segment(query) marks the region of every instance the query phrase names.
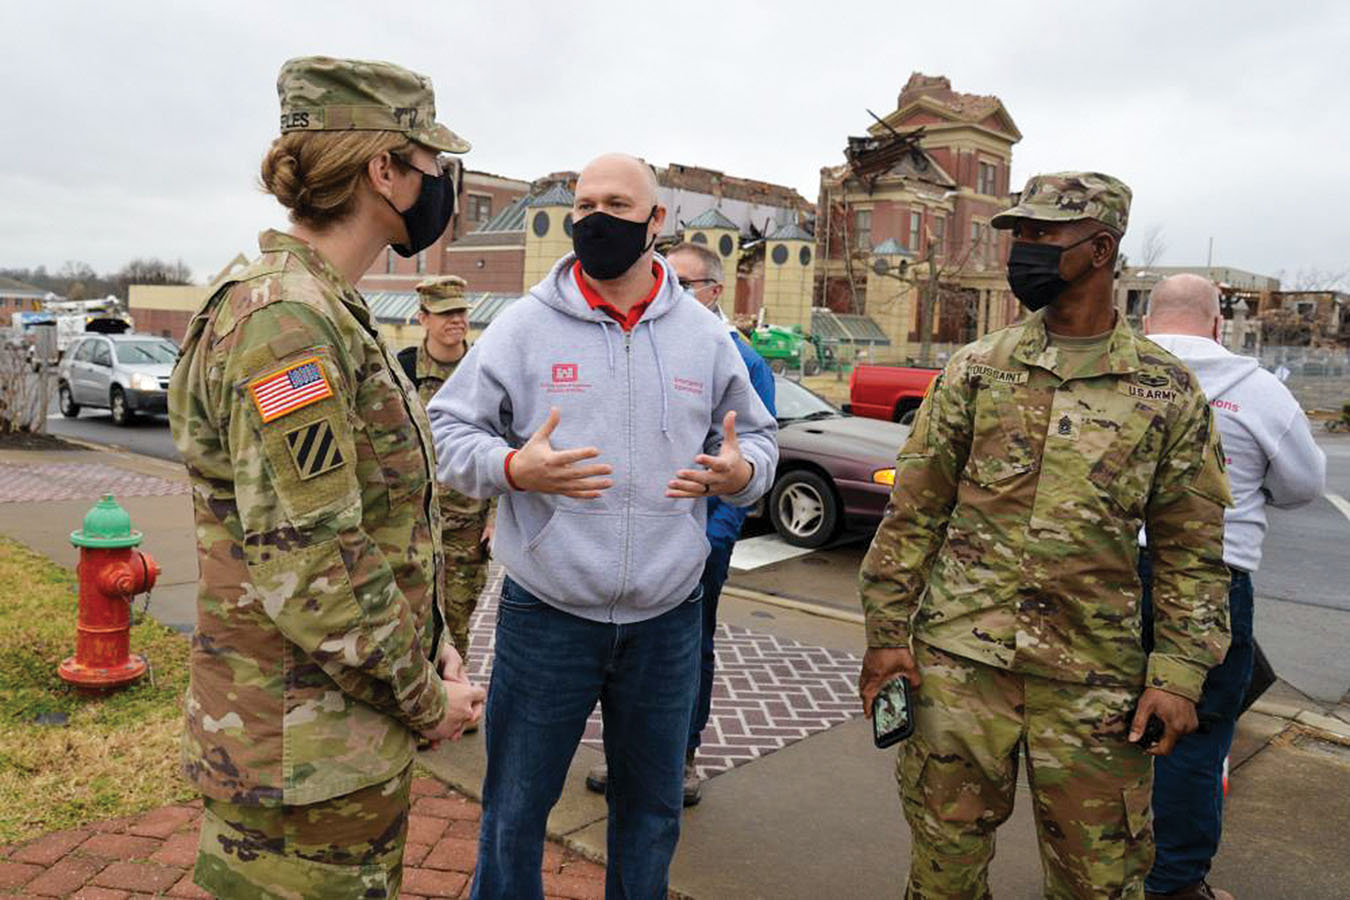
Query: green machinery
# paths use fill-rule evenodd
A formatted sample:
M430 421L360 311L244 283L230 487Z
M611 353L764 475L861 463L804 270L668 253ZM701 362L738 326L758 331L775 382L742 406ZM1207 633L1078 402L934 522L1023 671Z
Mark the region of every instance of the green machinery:
M809 376L834 367L834 350L814 335L804 335L801 326L760 325L751 332L750 339L752 348L769 362L772 371L779 374L790 371L802 372Z

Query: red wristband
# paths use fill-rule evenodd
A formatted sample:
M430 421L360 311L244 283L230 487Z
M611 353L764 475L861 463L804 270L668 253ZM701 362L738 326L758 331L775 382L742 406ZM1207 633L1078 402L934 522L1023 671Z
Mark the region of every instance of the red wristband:
M517 451L512 449L505 458L504 467L505 477L511 489L518 491L520 490L519 486L515 483L511 476L510 469L510 464Z

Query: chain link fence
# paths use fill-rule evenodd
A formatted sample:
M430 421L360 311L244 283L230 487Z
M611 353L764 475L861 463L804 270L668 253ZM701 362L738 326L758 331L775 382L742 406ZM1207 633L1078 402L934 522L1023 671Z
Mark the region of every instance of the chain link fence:
M1276 374L1306 410L1339 411L1345 403L1350 402L1350 348L1317 348L1302 346L1263 346L1257 357L1262 367Z

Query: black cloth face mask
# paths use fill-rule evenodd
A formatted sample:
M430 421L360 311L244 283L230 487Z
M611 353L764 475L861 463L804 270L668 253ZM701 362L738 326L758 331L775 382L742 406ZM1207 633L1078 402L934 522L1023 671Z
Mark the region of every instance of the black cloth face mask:
M401 257L411 257L432 244L445 230L455 210L455 186L449 173L433 176L419 170L422 179L418 197L407 210L401 211L386 197L386 201L403 220L409 239L408 244L393 244L393 248Z
M1048 244L1025 242L1013 242L1007 266L1009 283L1013 293L1022 305L1032 312L1036 312L1054 302L1072 282L1065 280L1060 274L1060 263L1063 252L1095 238L1097 234L1093 234L1065 247Z
M640 221L626 220L597 210L573 222L572 237L574 250L584 272L595 280L609 280L619 277L631 268L642 254L655 242L655 235L649 243L646 234L647 225L654 217L657 208L654 204L647 218Z

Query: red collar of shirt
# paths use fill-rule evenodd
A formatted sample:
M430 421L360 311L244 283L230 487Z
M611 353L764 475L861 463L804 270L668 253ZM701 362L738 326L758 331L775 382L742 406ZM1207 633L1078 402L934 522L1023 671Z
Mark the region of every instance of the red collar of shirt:
M664 269L654 260L651 268L656 280L649 294L641 301L631 307L626 315L601 297L585 279L579 261L575 261L571 271L575 282L590 307L603 312L619 323L626 333L632 330L660 291L664 278Z

